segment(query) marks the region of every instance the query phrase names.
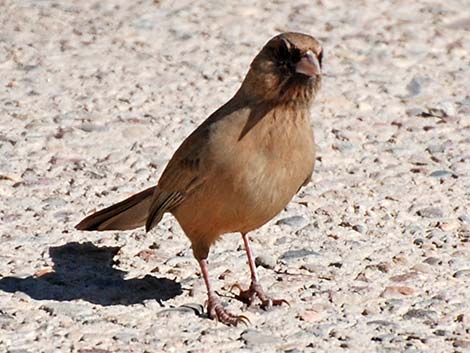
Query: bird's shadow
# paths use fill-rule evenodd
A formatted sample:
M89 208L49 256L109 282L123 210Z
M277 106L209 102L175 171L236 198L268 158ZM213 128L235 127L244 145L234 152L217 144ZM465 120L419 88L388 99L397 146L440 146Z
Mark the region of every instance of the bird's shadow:
M105 306L112 305L127 305L140 303L148 299L157 300L160 304L164 301L173 298L182 293L181 285L173 280L146 275L144 278L124 280L125 272L113 267L113 259L120 249L119 247L98 247L89 242L85 243L72 242L61 246L49 248L49 252L54 264L53 271L40 276L30 276L25 278L11 277L4 277L0 279L0 290L7 292L22 292L37 300L48 300L67 301L75 299L82 299L88 302Z

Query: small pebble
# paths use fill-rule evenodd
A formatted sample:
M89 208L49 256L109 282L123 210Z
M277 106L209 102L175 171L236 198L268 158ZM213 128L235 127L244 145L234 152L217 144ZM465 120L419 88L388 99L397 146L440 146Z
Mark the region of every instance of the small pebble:
M255 258L255 262L256 266L260 266L269 269L274 269L274 268L276 265L276 261L275 257L267 254L262 254L264 255L260 255Z
M405 319L424 319L433 320L438 317L436 311L431 310L419 309L412 309L408 311L403 315L404 320Z
M403 299L394 298L390 298L385 303L387 311L391 313L394 313L402 309L404 303Z
M247 329L241 333L240 338L244 341L247 346L255 346L267 344L274 344L280 342L279 338L273 335L268 335L264 334L259 331L252 329Z
M298 250L290 250L281 255L280 259L283 260L289 260L307 257L310 256L317 256L321 255L317 252L311 250L305 249L300 249Z
M407 115L412 117L413 116L422 116L425 111L424 109L420 108L409 108L411 109L407 109L406 112Z
M401 296L409 296L415 294L415 289L410 287L402 286L390 286L385 288L385 290L381 293L380 297L393 297L398 295Z
M402 282L417 278L418 277L418 273L414 271L399 275L398 275L390 277L390 280L394 282Z
M422 209L417 212L418 215L425 218L440 218L444 217L444 213L443 213L442 209L441 209L437 207L429 207Z
M470 340L458 339L456 339L453 343L453 347L460 348L470 348Z
M108 130L109 129L105 126L88 123L85 123L79 126L79 128L85 132L89 132L87 133L94 132L103 132Z
M308 220L301 216L291 216L293 217L289 217L281 219L276 222L277 225L286 225L295 229L298 229L303 227L307 225L308 224Z
M470 278L470 269L463 269L465 270L460 270L455 272L453 275L454 278Z
M426 258L423 262L427 264L432 265L440 264L441 262L442 261L438 258L434 257L430 257Z
M419 263L410 268L411 272L427 273L431 273L432 271L430 265L423 263Z
M353 226L352 229L358 232L358 233L365 234L367 231L367 227L363 224L357 224Z
M440 222L438 226L439 226L440 229L446 232L452 231L458 229L460 225L460 224L458 220L451 220L444 222Z
M367 321L367 325L374 325L386 327L397 327L397 324L391 321L383 320L373 320L368 322Z
M465 224L469 224L470 226L470 214L464 214L458 217L458 218L461 222Z
M299 318L303 321L312 323L313 322L321 321L324 315L322 313L315 310L305 310L305 311L300 314L299 313Z
M429 81L429 79L427 79L427 80L421 77L413 77L411 81L407 84L406 88L408 91L410 96L415 96L420 94L421 92L422 85L427 81Z
M455 174L451 172L446 170L437 170L433 172L429 175L432 177L440 178L449 177L454 175Z
M446 330L440 329L438 329L433 332L436 336L446 336L448 335L448 331Z
M371 340L377 342L391 342L395 337L394 335L390 334L382 334L384 335L380 335L372 337Z

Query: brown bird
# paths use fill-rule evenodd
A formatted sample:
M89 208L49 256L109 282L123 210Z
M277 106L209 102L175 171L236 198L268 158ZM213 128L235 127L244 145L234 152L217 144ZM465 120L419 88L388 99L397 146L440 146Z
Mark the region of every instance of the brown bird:
M238 298L250 305L257 297L263 306L280 305L286 301L268 297L258 281L253 256L246 233L260 227L282 211L300 188L309 182L314 167L315 155L313 131L310 124L310 107L321 84L322 47L318 41L309 35L298 33L283 33L271 39L254 59L240 88L230 100L211 115L183 142L169 162L157 185L87 217L75 227L80 230L129 230L145 225L147 233L158 224L164 213L169 212L175 217L191 242L194 256L198 260L208 293L208 316L231 326L249 320L244 316L237 316L224 309L213 287L208 274L207 260L210 247L225 233L240 232L245 246L251 273L251 286L246 290L240 289Z

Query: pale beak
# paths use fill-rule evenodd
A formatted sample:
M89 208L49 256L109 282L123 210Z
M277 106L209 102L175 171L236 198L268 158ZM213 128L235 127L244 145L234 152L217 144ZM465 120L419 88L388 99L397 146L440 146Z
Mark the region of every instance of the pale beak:
M317 76L321 75L321 68L318 59L315 54L314 54L309 49L304 55L301 59L296 65L296 72L310 77Z

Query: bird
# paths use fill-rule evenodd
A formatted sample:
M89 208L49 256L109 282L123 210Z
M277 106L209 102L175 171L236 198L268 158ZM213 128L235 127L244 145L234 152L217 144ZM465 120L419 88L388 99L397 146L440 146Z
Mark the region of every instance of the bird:
M248 233L259 228L280 213L302 187L310 182L316 158L314 135L310 120L311 106L321 86L323 48L318 40L307 34L295 32L285 32L272 37L254 58L243 81L233 97L213 113L184 140L166 166L157 184L111 206L90 215L76 225L76 229L90 231L129 230L144 226L147 233L158 224L166 212L173 215L190 241L193 254L199 265L207 291L207 317L231 326L250 322L246 316L234 314L226 309L215 290L209 276L208 257L211 246L225 233L241 233L251 274L251 283L245 291L238 285L239 294L235 296L249 306L259 299L262 309L289 303L282 299L274 299L264 292L257 275L254 256L249 243Z

